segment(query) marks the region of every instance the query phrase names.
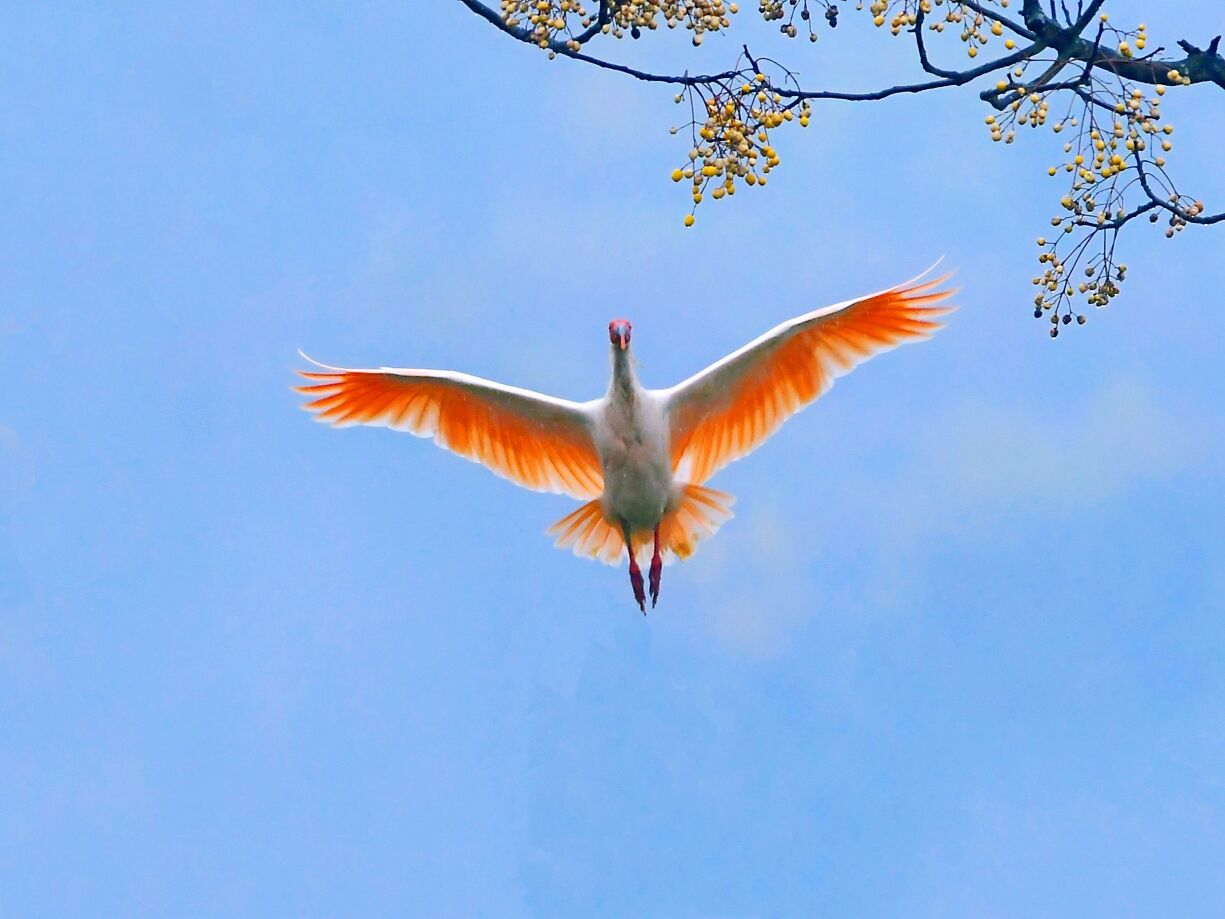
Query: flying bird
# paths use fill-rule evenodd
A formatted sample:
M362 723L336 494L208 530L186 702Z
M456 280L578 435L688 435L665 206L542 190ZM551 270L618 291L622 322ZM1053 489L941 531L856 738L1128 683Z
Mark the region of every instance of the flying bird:
M646 389L638 380L631 346L632 326L626 318L610 321L611 382L604 397L585 402L571 401L453 371L390 368L348 369L311 362L319 369L297 371L310 382L295 388L311 398L302 406L324 423L383 426L425 437L519 485L536 491L563 493L586 503L549 527L558 547L614 565L625 556L635 601L645 615L648 588L652 607L658 602L664 559L684 559L731 516L732 496L704 485L721 467L752 452L794 414L828 390L833 381L873 355L932 335L951 306L940 305L954 292L944 287L947 276L918 284L918 279L869 296L845 301L788 320L677 385L664 389ZM648 581L641 573L649 552Z

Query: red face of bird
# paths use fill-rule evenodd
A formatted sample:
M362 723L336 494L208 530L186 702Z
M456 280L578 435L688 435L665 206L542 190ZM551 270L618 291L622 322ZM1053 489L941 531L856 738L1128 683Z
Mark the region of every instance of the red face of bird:
M610 343L614 345L619 345L621 350L625 350L630 342L631 338L631 325L629 321L625 319L613 319L609 325L609 331Z

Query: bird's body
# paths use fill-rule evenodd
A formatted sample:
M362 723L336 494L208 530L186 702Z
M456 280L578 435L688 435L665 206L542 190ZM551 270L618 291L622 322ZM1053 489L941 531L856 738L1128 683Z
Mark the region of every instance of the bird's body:
M678 499L669 453L668 423L664 407L655 393L642 387L637 381L628 351L618 351L613 360L613 379L605 399L595 408L593 430L595 446L604 474L604 490L600 500L603 511L608 519L626 522L633 532L654 529Z
M837 304L787 321L675 387L649 390L638 382L629 345L631 325L623 319L610 322L612 378L605 397L580 404L452 371L384 369L351 370L320 365L321 370L300 372L312 382L298 389L314 398L305 405L322 421L384 425L427 437L525 487L568 494L587 502L549 528L560 547L610 563L627 556L635 598L645 613L646 592L637 559L650 551L650 596L656 602L664 557L687 558L698 540L714 533L731 514L732 497L703 484L722 466L750 452L788 418L831 386L834 379L874 353L929 336L947 307L933 306L951 293L937 289L942 279Z

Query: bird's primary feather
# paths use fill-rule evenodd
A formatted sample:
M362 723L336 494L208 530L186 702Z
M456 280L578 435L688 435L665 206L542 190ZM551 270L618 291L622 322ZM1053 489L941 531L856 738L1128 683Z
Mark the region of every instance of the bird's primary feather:
M916 285L895 287L872 296L836 304L784 322L747 345L662 394L669 418L673 470L681 481L704 483L721 467L750 453L795 413L827 391L835 379L871 357L903 343L926 338L941 326L936 320L951 309L941 305L954 291L937 289L947 277Z
M321 366L321 371L298 371L311 382L296 389L312 398L302 407L315 413L317 420L339 426L353 424L384 426L429 438L458 455L483 464L499 475L531 490L563 493L584 501L603 492L603 474L591 434L592 420L587 406L455 372L388 368L360 370Z

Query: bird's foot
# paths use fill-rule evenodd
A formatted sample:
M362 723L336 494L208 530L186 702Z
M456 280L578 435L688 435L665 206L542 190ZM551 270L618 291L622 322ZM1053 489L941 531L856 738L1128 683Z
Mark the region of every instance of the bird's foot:
M646 614L646 597L644 589L644 581L640 570L636 567L630 571L630 578L635 599L644 615Z
M660 592L660 588L662 568L662 557L657 553L652 559L649 571L649 585L652 609L656 606Z

